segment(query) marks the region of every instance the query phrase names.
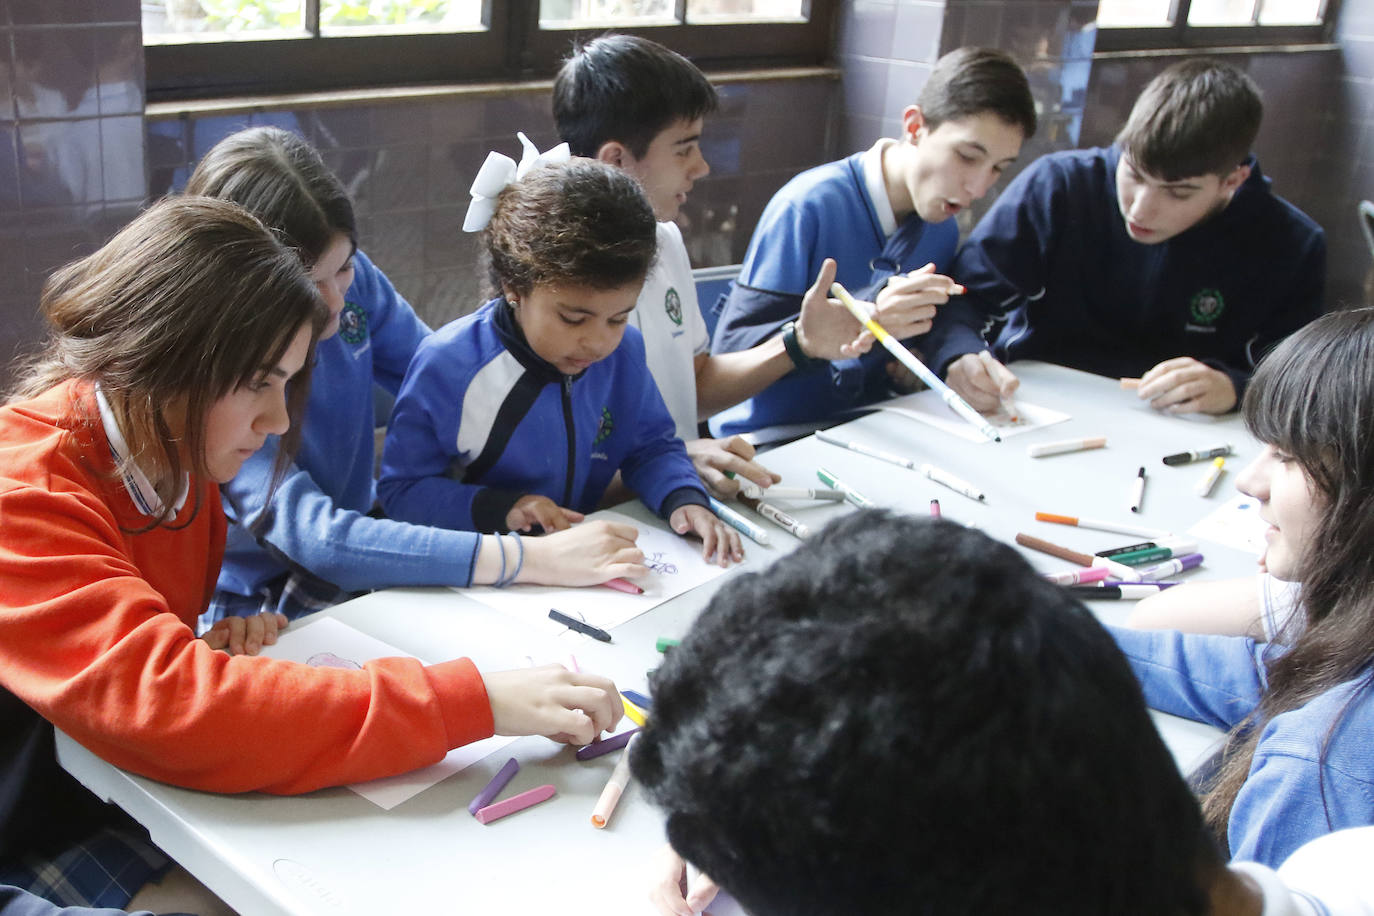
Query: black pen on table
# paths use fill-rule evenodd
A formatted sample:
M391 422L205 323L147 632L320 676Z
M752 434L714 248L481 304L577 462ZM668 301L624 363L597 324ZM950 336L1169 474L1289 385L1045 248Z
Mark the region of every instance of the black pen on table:
M592 637L603 642L612 642L612 637L607 631L572 617L555 609L551 609L548 616L553 620L575 631Z

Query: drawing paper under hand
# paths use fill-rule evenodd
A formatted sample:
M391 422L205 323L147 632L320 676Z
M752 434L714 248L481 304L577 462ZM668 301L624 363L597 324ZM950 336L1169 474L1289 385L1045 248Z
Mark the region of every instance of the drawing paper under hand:
M640 596L597 586L578 588L519 584L504 588L480 587L460 589L465 596L516 616L551 633L567 632L567 628L548 619L548 611L553 608L603 629L611 629L678 595L715 578L727 570L705 562L701 555L701 541L680 536L660 525L649 525L611 511L600 511L587 516L588 521L605 520L634 526L638 531L637 546L643 551L650 575L633 581L645 590Z
M275 645L263 647L261 655L324 667L362 668L363 663L377 658L412 656L333 618L321 617L281 632ZM413 772L351 785L347 787L382 808L388 810L516 740L508 736L494 736L450 751L440 762ZM510 660L496 666L505 669L521 667L521 660Z
M980 442L987 441L981 432L949 408L935 391L928 390L886 401L877 406L881 409L919 421L969 441ZM1026 402L1017 398L1014 402L1018 412L1017 420L1013 420L1002 410L986 415L988 422L1005 438L1056 424L1070 419L1070 415L1048 408Z

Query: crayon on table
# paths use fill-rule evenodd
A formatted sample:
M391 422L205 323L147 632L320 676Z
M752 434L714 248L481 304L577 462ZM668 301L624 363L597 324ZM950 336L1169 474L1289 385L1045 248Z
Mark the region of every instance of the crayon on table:
M620 798L630 779L630 761L635 741L631 741L622 756L618 761L599 798L591 816L592 825L599 829L604 828L614 812Z
M939 395L948 407L976 428L983 435L990 440L1000 442L1001 437L990 423L932 371L917 359L907 348L897 341L863 309L841 284L837 282L832 284L831 292L872 335L902 364Z
M474 815L479 822L485 825L547 800L557 794L554 785L543 785L479 809Z
M722 522L735 529L757 543L765 546L769 544L768 535L765 530L715 498L708 496L711 509Z
M1036 444L1028 446L1027 453L1029 457L1038 458L1073 452L1103 448L1107 443L1107 438L1103 436L1098 436Z
M869 508L875 506L872 501L855 490L842 482L830 471L823 467L818 467L816 472L819 479L828 486L843 493L847 501L859 508Z
M519 769L519 762L514 758L510 758L492 778L482 790L473 798L468 807L470 814L476 815L479 810L488 806L517 773Z
M584 746L574 753L577 760L590 760L625 746L635 734L640 731L640 726L636 727Z

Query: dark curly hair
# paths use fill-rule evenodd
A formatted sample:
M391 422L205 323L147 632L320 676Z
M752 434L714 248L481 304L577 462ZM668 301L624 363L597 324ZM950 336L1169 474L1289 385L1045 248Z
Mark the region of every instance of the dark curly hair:
M496 295L507 291L523 296L538 285L566 285L609 290L644 279L656 255L656 221L651 207L636 180L615 168L589 159L575 158L565 164L544 165L503 189L497 199L496 211L483 233L490 282Z
M653 678L654 713L633 756L632 771L667 814L667 832L674 849L718 881L753 914L992 914L1202 914L1208 905L1200 885L1209 870L1223 867L1190 791L1149 718L1137 680L1112 638L1081 604L1039 576L1014 549L954 523L869 510L848 515L771 567L727 583Z

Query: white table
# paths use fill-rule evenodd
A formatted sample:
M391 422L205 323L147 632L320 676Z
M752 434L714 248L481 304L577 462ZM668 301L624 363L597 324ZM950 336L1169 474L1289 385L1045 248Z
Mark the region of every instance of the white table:
M660 817L632 787L606 830L593 830L588 818L617 755L578 763L571 749L528 737L387 812L341 787L290 799L263 795L221 796L170 787L115 769L59 732L58 759L83 783L145 824L158 844L245 916L334 913L380 914L438 908L455 913L647 912L644 864L663 840ZM766 453L765 461L791 485L817 485L814 468L821 463L883 506L926 514L930 498L939 498L946 516L1009 542L1019 530L1084 551L1131 542L1131 537L1034 522L1035 510L1124 521L1182 532L1229 497L1235 473L1229 473L1210 500L1191 491L1204 466L1164 467L1159 458L1168 453L1227 441L1237 447L1227 466L1237 470L1259 450L1234 415L1218 421L1156 415L1110 380L1043 364L1017 364L1024 399L1072 414L1071 421L998 443L969 443L893 414L873 414L837 428L836 433L941 466L983 487L987 504L976 503L904 469L809 438ZM431 661L456 656L478 641L518 647L531 636L524 624L444 588L378 592L332 610L339 619L400 649ZM609 646L571 633L559 638L587 670L608 674L622 687L643 689L646 670L657 663L656 637L681 635L728 575L618 627ZM485 828L469 816L466 804L510 755L520 759L522 769L503 796L551 781L559 790L554 800ZM1182 766L1194 766L1219 737L1215 729L1167 716L1155 717ZM1193 575L1222 578L1254 572L1254 556L1205 542L1206 567ZM1028 443L1099 434L1110 437L1106 449L1034 460L1025 455ZM771 529L771 548L746 543L750 558L740 569L759 568L799 543L779 529ZM794 503L797 517L817 527L849 506ZM1141 515L1127 511L1131 481L1142 464L1151 478ZM1109 622L1124 619L1129 602L1094 602L1093 610ZM1051 572L1070 565L1050 557L1027 553L1035 567Z

